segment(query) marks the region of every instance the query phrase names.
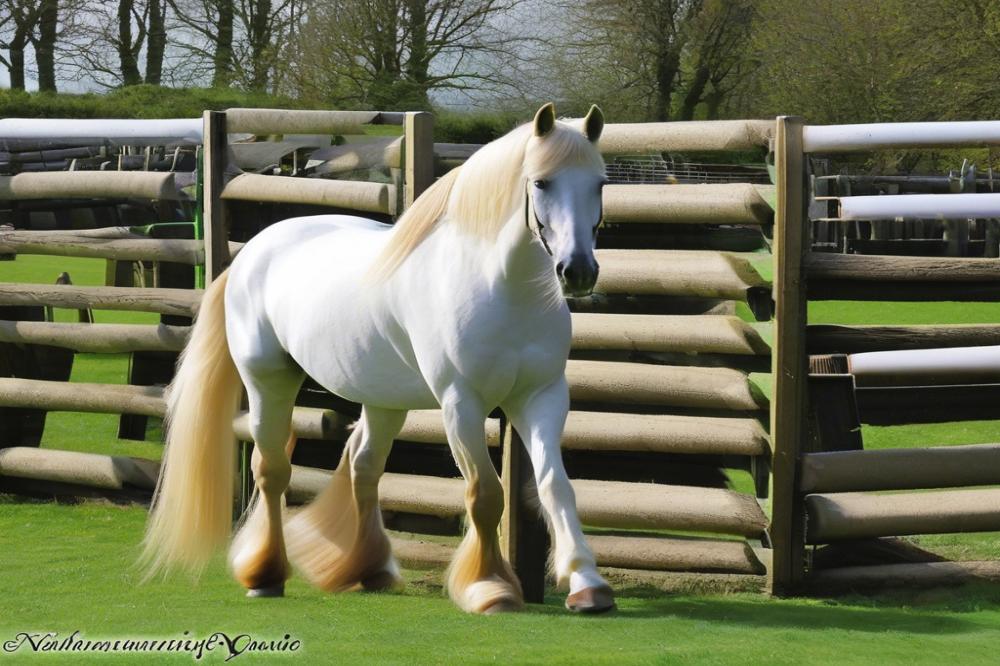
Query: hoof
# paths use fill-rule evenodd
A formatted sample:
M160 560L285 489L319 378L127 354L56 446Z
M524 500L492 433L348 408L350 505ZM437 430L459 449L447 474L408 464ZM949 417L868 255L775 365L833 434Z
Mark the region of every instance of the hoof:
M361 580L360 583L364 591L369 592L377 592L389 590L398 586L402 581L390 571L381 571Z
M247 591L246 596L250 598L259 598L284 597L284 584L258 588L252 588Z
M489 615L518 612L522 610L523 606L515 600L509 599L502 599L497 602L489 606L482 611L482 615Z
M595 614L607 612L616 608L613 591L610 587L603 586L599 587L590 587L569 595L566 600L566 608L574 612L586 614Z

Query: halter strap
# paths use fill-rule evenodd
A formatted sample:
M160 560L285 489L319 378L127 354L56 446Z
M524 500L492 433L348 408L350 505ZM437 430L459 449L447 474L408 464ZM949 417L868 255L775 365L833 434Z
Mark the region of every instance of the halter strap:
M542 232L543 226L534 211L530 194L528 181L526 179L525 184L525 225L528 230L539 239L549 256L553 256L553 253ZM604 221L603 196L602 197L598 224L594 227L594 233L604 225ZM533 228L530 223L530 217L534 217L536 226Z
M525 225L528 230L539 239L549 256L553 256L553 253L542 232L543 226L534 211L531 198L529 191L528 181L526 179L525 184ZM536 226L533 228L530 223L529 215L534 217Z

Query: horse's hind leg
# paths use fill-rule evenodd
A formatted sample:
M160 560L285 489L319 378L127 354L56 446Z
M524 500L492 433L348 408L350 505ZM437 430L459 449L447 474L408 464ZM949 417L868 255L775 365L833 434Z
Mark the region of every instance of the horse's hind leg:
M455 554L448 572L448 590L453 601L467 612L488 613L520 610L523 605L523 594L518 580L500 552L498 528L503 509L503 493L500 480L489 456L485 434L486 411L477 399L460 398L453 400L442 400L442 410L450 447L466 481L466 505L469 521L466 535Z
M365 406L361 419L348 441L339 465L326 488L312 503L289 520L286 531L289 554L296 567L313 583L322 589L333 592L344 590L359 584L366 589L379 590L395 586L399 580L398 568L392 556L390 543L383 527L378 501L378 485L394 438L402 427L407 412L372 408Z
M283 369L264 372L242 372L248 395L250 429L256 446L251 463L257 491L230 549L230 565L237 580L248 589L248 596L281 596L290 571L285 551L282 527L283 495L289 483L291 471L290 450L294 443L290 425L294 401L303 378L301 370Z

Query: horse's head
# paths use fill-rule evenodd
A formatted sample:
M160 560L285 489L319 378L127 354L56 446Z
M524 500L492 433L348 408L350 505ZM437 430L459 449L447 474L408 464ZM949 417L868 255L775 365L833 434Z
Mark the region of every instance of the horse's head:
M533 135L526 148L525 169L528 198L526 210L526 223L553 259L555 270L565 295L574 297L588 295L596 284L599 268L594 255L597 233L602 220L602 188L607 181L603 161L596 146L604 125L603 113L594 105L581 123L556 121L554 107L550 102L539 109L533 121Z

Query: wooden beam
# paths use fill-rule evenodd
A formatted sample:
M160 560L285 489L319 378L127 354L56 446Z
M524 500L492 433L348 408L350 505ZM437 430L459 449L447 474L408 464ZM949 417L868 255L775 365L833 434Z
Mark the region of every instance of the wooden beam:
M962 325L869 326L813 325L808 326L808 350L810 354L821 354L840 353L844 354L909 349L930 349L984 345L1000 345L1000 325L990 324L968 324Z
M793 593L801 582L804 571L804 513L798 489L798 463L801 443L805 439L808 363L805 346L807 308L802 261L810 246L807 218L806 173L802 145L803 120L798 117L778 117L775 141L775 156L778 192L774 240L774 296L776 300L772 357L773 396L771 402L771 438L773 449L770 536L773 548L773 560L770 572L770 589L773 594L783 595Z
M1000 282L1000 259L992 258L940 257L919 257L876 255L861 255L809 252L804 259L804 267L810 280L834 280L870 282L914 282L985 283Z
M125 226L89 230L55 231L0 230L0 254L20 254L104 258L122 261L162 261L189 264L198 264L204 261L203 242L195 240L175 239L154 239L132 232Z
M734 369L685 366L673 366L633 363L578 360L570 360L567 364L566 373L572 399L577 401L612 404L639 404L742 411L754 411L766 408L767 399L753 388L746 374Z
M808 543L815 544L841 540L875 537L970 532L1000 531L1000 488L981 489L894 493L890 494L849 493L811 494L805 500L808 517Z
M630 351L704 353L747 355L768 355L771 349L757 329L736 316L646 315L631 315L588 313L573 313L572 318L572 349L577 350L626 350Z
M37 344L71 349L77 352L92 353L124 353L136 351L181 351L189 333L189 327L164 325L82 324L0 320L0 342L19 344Z
M71 198L125 198L171 200L178 198L173 173L134 171L55 171L51 172L22 173L11 176L0 176L0 200L52 199Z
M746 301L750 290L770 288L770 283L756 271L751 260L761 257L747 254L705 251L663 250L610 250L598 250L595 254L601 271L594 290L602 294L671 295L719 298Z
M768 146L769 140L774 131L774 122L766 120L721 120L653 123L609 124L605 126L599 144L600 151L605 154L629 154L695 151L738 151L759 150Z
M607 185L603 191L604 216L608 223L732 224L762 225L773 221L773 211L763 195L774 192L772 186L757 186L747 183L725 183L721 184L678 184L656 185L647 184Z
M100 309L138 311L185 316L190 316L197 310L202 294L201 290L153 288L111 287L80 287L73 285L53 285L10 283L0 283L0 305L20 305L37 306L41 305L79 310Z
M380 114L374 111L291 110L287 109L230 108L225 113L228 118L228 131L234 133L246 133L258 135L317 134L329 135L340 134L363 134L363 125L377 121ZM205 143L209 143L206 134Z
M500 528L502 552L511 564L520 580L526 603L543 603L550 541L547 527L539 512L537 492L532 464L520 436L509 424L505 424L501 475L505 502Z
M204 128L203 169L203 184L204 192L203 212L205 267L205 288L226 269L231 259L228 246L229 223L226 205L222 200L222 193L225 186L228 156L228 137L227 118L225 112L205 111L203 115Z
M403 204L406 209L434 182L434 118L432 114L424 112L407 112L404 127L405 146L404 151L404 176L405 190Z
M283 176L270 176L258 174L242 173L231 180L223 187L221 199L296 204L308 204L384 214L392 213L391 203L395 200L394 187L383 183Z
M825 452L804 455L802 466L802 492L844 492L956 487L1000 484L1000 444L981 444L975 445Z

